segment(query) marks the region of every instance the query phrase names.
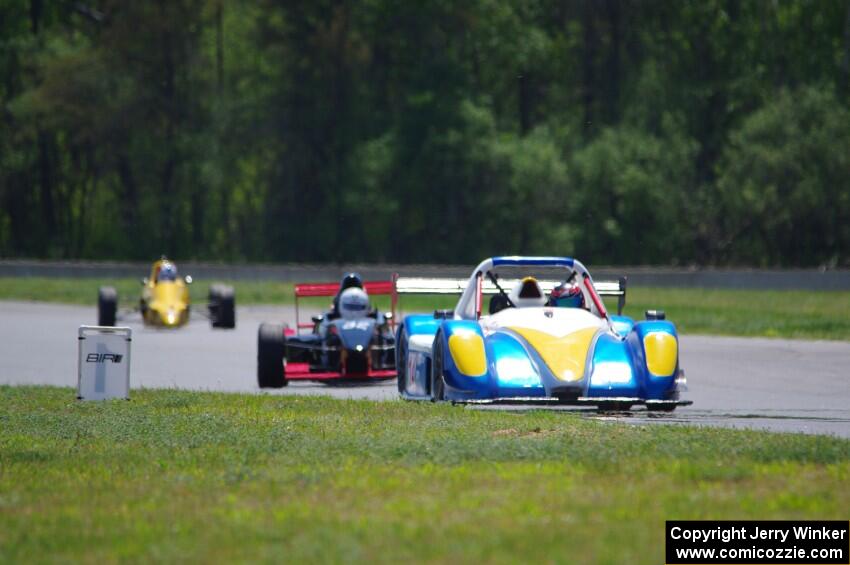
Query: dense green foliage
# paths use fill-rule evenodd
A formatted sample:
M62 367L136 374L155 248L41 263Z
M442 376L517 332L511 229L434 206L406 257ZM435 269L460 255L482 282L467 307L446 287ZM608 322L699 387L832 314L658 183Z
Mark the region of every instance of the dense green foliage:
M53 2L42 0L7 0L0 7L0 256L147 258L160 254L229 260L467 262L495 253L565 253L596 263L747 264L758 266L850 265L850 114L847 97L850 68L850 4L842 0L764 2L615 0L499 0L400 2L385 0L177 0Z
M616 424L553 411L508 412L396 401L347 401L316 397L198 393L172 390L133 392L131 401L78 402L71 389L0 386L0 562L155 562L502 563L663 563L665 519L841 519L850 504L850 441L838 438L679 426Z

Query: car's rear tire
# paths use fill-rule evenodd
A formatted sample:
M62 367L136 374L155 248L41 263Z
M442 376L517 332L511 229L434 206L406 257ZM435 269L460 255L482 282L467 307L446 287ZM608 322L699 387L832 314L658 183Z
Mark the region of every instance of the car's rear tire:
M100 287L98 293L98 326L115 326L117 314L117 304L118 298L117 291L112 287Z
M219 301L221 292L221 284L214 283L210 285L208 293L208 313L212 326L215 327L217 322Z
M281 388L288 384L285 375L284 361L286 352L284 329L283 325L262 323L258 331L258 347L257 368L258 384L260 388Z
M438 332L436 336L432 350L431 376L430 393L432 402L439 402L445 400L445 383L443 375L444 367L444 356L442 334Z
M230 329L235 328L235 293L233 287L221 284L214 284L210 286L209 295L209 310L212 327Z
M407 378L406 374L407 364L407 352L408 348L407 339L405 333L403 325L399 331L398 338L396 345L396 361L397 383L399 394L404 395L406 391L406 386Z

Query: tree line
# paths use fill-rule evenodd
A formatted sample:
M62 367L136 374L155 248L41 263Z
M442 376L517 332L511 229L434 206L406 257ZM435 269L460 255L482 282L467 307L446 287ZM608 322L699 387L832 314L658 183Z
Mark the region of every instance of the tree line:
M470 263L492 253L572 254L592 264L850 266L850 3L843 1L492 0L399 2L391 0L7 0L0 5L0 257L147 259L165 253L178 258L266 261L373 261Z

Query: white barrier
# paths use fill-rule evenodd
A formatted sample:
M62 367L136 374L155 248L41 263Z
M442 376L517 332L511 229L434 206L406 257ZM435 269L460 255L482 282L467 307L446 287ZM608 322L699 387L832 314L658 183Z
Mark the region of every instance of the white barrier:
M78 381L77 398L83 400L98 400L114 398L129 399L130 375L131 328L123 327L80 326L78 334Z

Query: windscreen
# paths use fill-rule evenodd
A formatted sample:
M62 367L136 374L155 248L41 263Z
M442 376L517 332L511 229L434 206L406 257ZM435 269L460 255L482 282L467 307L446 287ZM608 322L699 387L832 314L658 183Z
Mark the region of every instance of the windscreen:
M582 308L599 315L583 284L583 279L572 270L563 267L503 266L494 267L490 272L495 277L495 282L485 274L483 281L483 290L482 315L493 314L511 306L520 308L527 307L544 307Z

